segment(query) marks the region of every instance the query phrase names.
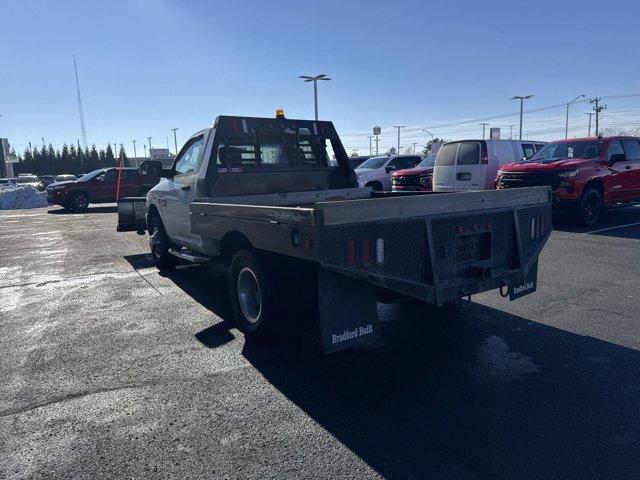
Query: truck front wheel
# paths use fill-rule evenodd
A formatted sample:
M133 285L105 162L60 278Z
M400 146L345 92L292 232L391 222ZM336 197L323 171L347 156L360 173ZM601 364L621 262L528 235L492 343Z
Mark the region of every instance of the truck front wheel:
M267 273L254 253L246 250L240 250L233 256L229 273L229 289L234 315L239 329L252 339L258 341L266 341L270 339L274 330L275 321L273 312L272 285Z
M602 209L602 200L599 192L595 189L590 188L585 191L578 206L577 216L577 220L582 224L590 227L595 225L598 221L600 217Z
M171 243L167 235L159 215L153 215L149 222L149 245L156 267L160 270L165 270L174 269L176 262L176 257L169 253L169 248L171 247Z

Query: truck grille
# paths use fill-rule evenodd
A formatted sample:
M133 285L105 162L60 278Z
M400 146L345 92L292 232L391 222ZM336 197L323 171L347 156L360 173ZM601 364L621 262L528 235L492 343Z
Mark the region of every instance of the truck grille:
M558 172L507 172L502 175L499 182L499 188L506 188L531 187L536 186L549 186L553 189L557 188L561 180L557 173Z
M420 186L420 177L430 177L430 175L402 175L398 176L392 176L392 184L399 186Z

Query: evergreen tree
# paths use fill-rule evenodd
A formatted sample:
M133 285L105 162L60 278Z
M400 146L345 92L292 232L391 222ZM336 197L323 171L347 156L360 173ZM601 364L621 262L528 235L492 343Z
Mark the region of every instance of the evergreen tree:
M95 144L92 144L91 150L87 152L89 157L89 162L91 166L90 170L94 170L100 168L101 168L99 154Z
M130 166L129 163L126 153L123 146L121 145L118 156L118 159L122 159L123 165L124 166Z

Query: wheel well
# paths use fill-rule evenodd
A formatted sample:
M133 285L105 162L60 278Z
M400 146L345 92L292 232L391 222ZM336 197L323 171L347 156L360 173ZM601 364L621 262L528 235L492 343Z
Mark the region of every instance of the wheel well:
M597 190L600 195L601 198L604 202L603 193L603 186L600 180L594 179L587 182L587 183L583 189L583 194L589 189L593 189Z
M90 201L91 199L91 198L87 191L83 190L75 190L73 193L74 196L80 193L84 194Z
M158 216L161 220L161 217L157 208L155 205L151 205L148 210L146 217L147 217L147 226L150 222L150 219L154 216Z
M222 238L220 244L220 252L222 257L227 258L231 258L238 250L245 249L249 250L253 248L247 237L238 231L232 231L226 233Z
M370 181L365 184L365 187L370 186L377 185L381 187L382 189L382 183L379 181Z

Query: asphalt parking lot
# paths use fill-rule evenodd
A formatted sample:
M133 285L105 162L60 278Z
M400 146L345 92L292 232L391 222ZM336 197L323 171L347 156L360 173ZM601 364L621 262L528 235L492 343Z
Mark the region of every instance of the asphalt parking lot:
M115 232L115 207L92 207L86 214L66 214L57 209L0 211L0 478L375 478L639 478L640 452L640 207L611 212L596 230L558 225L541 257L538 292L510 304L495 292L477 296L468 308L419 311L392 305L378 305L384 328L382 340L373 347L317 358L285 345L268 350L246 341L231 324L224 278L215 267L188 267L164 277L151 266L146 237Z

